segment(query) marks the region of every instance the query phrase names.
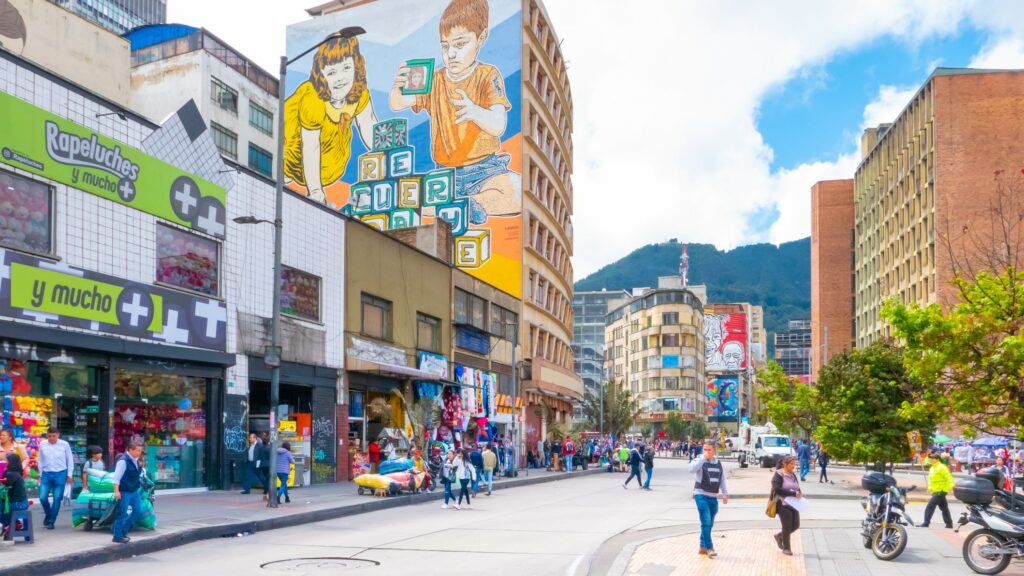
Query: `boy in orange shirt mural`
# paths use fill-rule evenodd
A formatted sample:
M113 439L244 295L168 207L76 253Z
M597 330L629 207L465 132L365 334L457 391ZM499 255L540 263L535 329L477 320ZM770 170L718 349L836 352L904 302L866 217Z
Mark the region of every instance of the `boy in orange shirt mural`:
M469 198L468 222L475 224L485 223L488 216L514 215L519 212L519 177L509 169L510 154L500 153L502 136L507 124L506 114L512 108L506 96L502 75L496 67L478 61L478 56L488 36L489 7L486 0L452 0L441 16L439 30L444 68L434 71L431 92L424 94L403 94L402 88L406 86L411 70L406 64L400 66L390 96L390 107L396 112L412 108L415 113L426 111L431 117L432 157L437 164L455 168L455 198Z

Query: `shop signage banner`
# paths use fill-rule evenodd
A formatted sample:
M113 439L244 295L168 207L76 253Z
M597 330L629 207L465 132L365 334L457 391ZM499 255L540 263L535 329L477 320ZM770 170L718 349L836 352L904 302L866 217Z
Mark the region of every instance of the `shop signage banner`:
M0 315L100 332L223 351L226 347L227 310L223 302L125 280L7 250L0 250Z
M460 326L456 328L456 346L463 349L468 350L485 355L490 352L490 338L488 334L478 330L471 328Z
M224 239L226 230L225 190L211 182L190 174L145 153L99 134L87 128L38 108L11 95L0 93L0 162L22 169L155 216Z

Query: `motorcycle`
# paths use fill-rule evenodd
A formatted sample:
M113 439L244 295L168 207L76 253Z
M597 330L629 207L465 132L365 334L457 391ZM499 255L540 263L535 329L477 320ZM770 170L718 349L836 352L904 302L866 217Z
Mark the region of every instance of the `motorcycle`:
M869 495L860 500L866 516L862 523L862 541L865 548L871 549L876 557L885 561L890 561L898 557L906 549L908 536L905 526L914 524L905 509L906 503L906 494L917 488L913 486L905 490L898 487L895 478L879 472L869 472L861 479L862 488L868 491Z
M1024 560L1024 512L1000 507L1015 502L1015 494L995 488L1002 485L1002 479L997 470L992 476L979 471L976 477L959 481L954 488L955 497L967 505L967 511L962 514L957 523L956 532L968 524L973 523L982 527L968 535L964 543L962 554L967 565L976 573L989 575L998 574L1005 570L1013 559ZM998 506L992 506L994 499Z

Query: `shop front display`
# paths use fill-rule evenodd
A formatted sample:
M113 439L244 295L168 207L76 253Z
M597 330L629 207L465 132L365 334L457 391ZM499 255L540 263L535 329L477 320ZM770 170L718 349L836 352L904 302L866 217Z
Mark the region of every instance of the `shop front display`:
M128 441L139 440L146 446L144 458L147 471L160 488L189 488L206 486L207 415L206 411L208 379L174 374L148 372L117 368L114 377L115 404L112 433L114 453L123 453Z

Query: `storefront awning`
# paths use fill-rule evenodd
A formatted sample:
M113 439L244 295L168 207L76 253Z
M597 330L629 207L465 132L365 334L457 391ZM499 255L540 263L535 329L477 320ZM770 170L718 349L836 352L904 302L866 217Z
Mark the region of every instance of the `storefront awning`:
M379 372L389 374L408 376L418 380L431 381L439 381L438 376L434 373L421 370L411 367L402 365L378 362L361 358L358 360L371 364L375 366Z

